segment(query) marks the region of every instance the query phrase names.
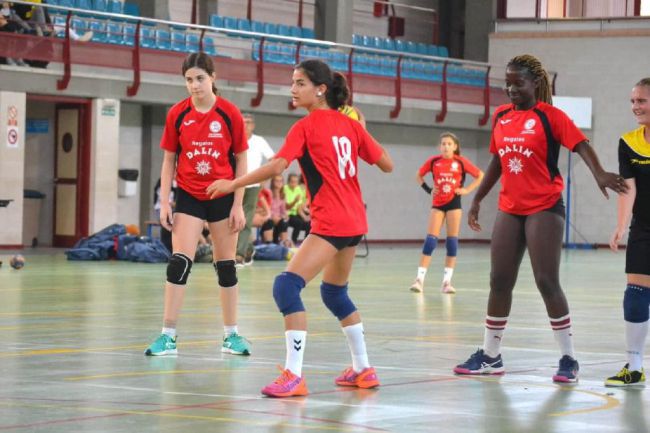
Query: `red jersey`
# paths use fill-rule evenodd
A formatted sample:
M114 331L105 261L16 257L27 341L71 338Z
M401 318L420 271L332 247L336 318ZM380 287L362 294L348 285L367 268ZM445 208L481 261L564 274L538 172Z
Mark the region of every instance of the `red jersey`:
M178 186L199 200L210 200L205 189L216 179L235 179L235 155L248 149L242 115L236 106L222 97L217 97L215 104L206 114L196 111L190 97L176 104L169 110L160 145L162 149L177 153L177 172L176 177Z
M419 175L423 177L431 171L434 184L438 191L433 197L432 201L432 205L438 207L447 204L456 197L455 190L462 187L464 183L466 172L474 177L478 177L480 170L467 159L459 155L455 155L451 158L445 158L441 155L436 155L429 158L419 169Z
M272 194L270 190L266 188L261 188L259 192L259 194L257 204L257 208L259 208L263 209L262 199L266 200L266 202L270 208L272 201Z
M359 157L371 165L377 162L383 154L382 148L376 143L359 122L344 115L335 110L319 109L312 112L294 124L287 135L285 143L274 158L282 158L291 163L294 159L298 160L307 185L312 219L311 231L316 234L343 237L360 235L367 233L367 224L365 208L357 176L357 161Z
M529 110L515 110L512 103L498 107L493 118L493 128L489 152L499 156L501 164L501 189L499 197L499 209L508 213L520 215L529 215L552 207L561 197L563 189L563 181L557 165L561 145L572 151L578 143L588 140L569 117L561 110L543 102L539 102Z

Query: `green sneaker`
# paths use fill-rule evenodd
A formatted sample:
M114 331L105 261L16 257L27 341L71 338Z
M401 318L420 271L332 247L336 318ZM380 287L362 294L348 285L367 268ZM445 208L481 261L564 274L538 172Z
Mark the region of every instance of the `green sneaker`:
M177 353L177 349L176 345L177 337L173 338L165 334L161 334L146 350L144 353L148 356L153 356L176 355Z
M236 355L240 355L249 356L251 351L250 350L250 345L249 341L235 332L233 332L228 336L224 338L221 350L224 353L228 353Z
M629 364L625 364L625 366L615 375L605 380L605 386L610 387L626 387L645 386L645 375L643 369L637 371L629 370Z

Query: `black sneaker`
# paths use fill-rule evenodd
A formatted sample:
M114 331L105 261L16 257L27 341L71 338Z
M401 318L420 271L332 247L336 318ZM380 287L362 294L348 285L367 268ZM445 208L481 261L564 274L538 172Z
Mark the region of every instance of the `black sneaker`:
M497 375L501 375L505 373L505 370L503 364L502 359L500 354L493 358L490 357L484 353L483 349L479 349L475 353L471 355L469 359L462 364L457 365L454 369L454 373L462 375L477 375L482 374Z
M575 359L565 354L559 361L559 367L556 373L553 377L553 382L568 383L573 383L578 381L579 364Z
M633 371L629 370L629 364L625 364L625 366L615 375L605 380L605 386L612 387L640 386L645 386L645 377L644 370L638 371Z

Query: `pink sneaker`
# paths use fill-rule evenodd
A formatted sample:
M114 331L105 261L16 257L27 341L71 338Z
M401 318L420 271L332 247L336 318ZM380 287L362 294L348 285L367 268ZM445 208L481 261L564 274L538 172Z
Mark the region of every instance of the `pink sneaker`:
M372 388L379 386L380 384L377 377L375 369L371 367L366 368L357 374L351 366L343 371L341 375L335 379L335 383L340 386L354 386L365 389Z
M443 283L441 287L441 292L445 294L454 294L456 293L456 289L452 286L450 282L443 282Z
M304 378L297 376L287 369L280 369L282 373L274 382L266 386L261 390L262 394L271 397L280 397L303 396L308 395L308 390Z

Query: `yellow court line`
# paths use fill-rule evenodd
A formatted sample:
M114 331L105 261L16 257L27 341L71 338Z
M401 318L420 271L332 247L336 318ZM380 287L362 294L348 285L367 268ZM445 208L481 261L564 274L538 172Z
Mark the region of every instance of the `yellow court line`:
M71 409L80 411L106 413L117 416L122 414L127 415L137 415L197 420L214 421L260 426L275 426L301 429L320 430L347 431L357 431L361 429L365 430L369 429L362 426L353 426L349 427L340 424L332 425L314 425L294 424L282 422L278 423L255 421L248 419L198 415L190 415L175 413L126 410L118 409L119 410L84 406L84 407L77 406L42 404L24 404L0 401L0 405L12 407L23 407L57 409ZM208 406L201 409L225 410L218 408L212 408ZM77 423L81 423L85 420L78 420ZM178 408L179 411L184 408ZM4 427L0 424L0 428ZM58 420L51 420L55 422ZM187 409L193 409L192 407Z

